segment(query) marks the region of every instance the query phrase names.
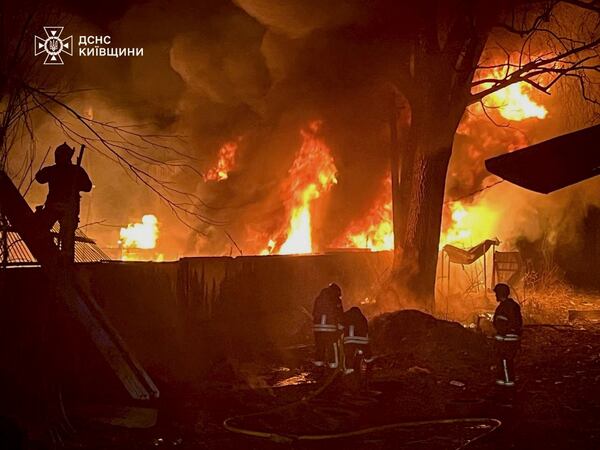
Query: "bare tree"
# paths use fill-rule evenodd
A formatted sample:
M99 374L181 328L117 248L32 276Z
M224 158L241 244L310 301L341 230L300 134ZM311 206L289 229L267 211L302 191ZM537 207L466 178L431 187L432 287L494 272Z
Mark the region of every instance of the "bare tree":
M404 65L405 69L396 81L397 88L405 96L410 108L410 126L403 142L396 146L398 165L392 169L400 173L394 208L402 210L394 224L395 244L394 285L414 301L428 309L433 309L434 289L446 176L456 129L467 107L479 101L485 109L487 96L514 83L525 82L547 95L558 82L574 82L578 86L580 95L592 105L598 106L597 86L600 67L600 4L595 1L504 2L452 2L436 3L420 9L416 19L418 23Z
M213 218L215 209L206 204L196 195L172 184L169 178L172 172L185 171L201 179L201 174L196 168L197 162L195 158L178 149L184 147L182 137L156 133L154 126L128 125L96 120L77 110L72 101L81 91L70 88L52 76L52 72L43 70L39 60L32 57L33 36L40 33L46 23L68 23L68 19L44 2L32 2L26 5L2 2L0 11L0 169L8 173L24 195L29 190L39 166L45 162L50 148L46 148L41 156L36 147L35 122L37 118L50 119L67 138L80 144L115 163L125 174L151 191L164 203L181 222L196 232L205 234L195 226L199 223L221 226L226 223ZM6 230L8 225L3 217L2 230ZM5 243L7 234L3 231L2 235Z

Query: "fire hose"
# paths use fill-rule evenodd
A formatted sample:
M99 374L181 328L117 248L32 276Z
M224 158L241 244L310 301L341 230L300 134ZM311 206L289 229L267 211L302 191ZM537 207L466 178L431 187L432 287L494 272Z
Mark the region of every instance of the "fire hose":
M326 434L301 435L280 433L250 429L232 425L235 420L237 420L280 412L307 402L320 394L334 381L341 372L337 369L319 388L297 401L266 411L230 417L223 421L224 428L231 432L248 436L266 439L280 443L288 443L296 441L319 441L353 437L403 428L413 428L428 425L462 424L477 423L490 423L489 428L484 432L465 442L454 450L461 450L498 429L503 424L500 420L493 418L456 418L394 423L370 427L346 432Z

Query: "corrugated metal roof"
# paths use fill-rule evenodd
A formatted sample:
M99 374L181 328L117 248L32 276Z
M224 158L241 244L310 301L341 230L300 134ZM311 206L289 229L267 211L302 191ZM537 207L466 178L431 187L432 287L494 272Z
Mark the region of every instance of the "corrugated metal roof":
M75 238L75 262L93 262L110 260L112 259L98 247L93 239L89 238L85 233L78 229ZM8 265L33 263L37 262L31 253L28 247L17 232L9 228L7 235ZM5 250L0 237L0 261L4 261ZM58 228L56 225L52 230L55 241L58 241Z

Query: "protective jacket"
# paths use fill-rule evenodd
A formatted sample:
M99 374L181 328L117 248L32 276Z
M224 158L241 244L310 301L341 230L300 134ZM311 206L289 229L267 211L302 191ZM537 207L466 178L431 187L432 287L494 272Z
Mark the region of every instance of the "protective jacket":
M344 328L344 336L343 340L344 344L361 344L365 345L369 343L368 332L368 322L366 318L362 313L359 308L354 307L343 314L342 324Z
M519 341L522 331L522 318L519 304L510 298L500 302L494 314L493 323L497 332L496 339L500 341Z
M313 328L315 332L339 332L343 312L341 298L334 293L332 289L328 288L324 288L320 293L315 300L313 310Z
M36 181L42 184L49 183L49 191L46 201L46 205L50 207L55 206L78 207L79 203L79 192L90 192L92 188L92 184L85 170L81 166L70 164L58 164L41 169L36 175Z

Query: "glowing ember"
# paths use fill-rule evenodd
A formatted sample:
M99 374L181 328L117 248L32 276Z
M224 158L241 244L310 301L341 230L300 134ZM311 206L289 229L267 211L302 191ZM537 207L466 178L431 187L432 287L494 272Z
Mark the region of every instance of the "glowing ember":
M367 248L373 251L392 250L394 243L392 218L391 181L390 177L385 177L382 188L373 205L369 211L361 218L352 222L343 235L342 239L333 243L334 248L335 247Z
M307 129L301 131L303 142L288 173L287 179L283 185L283 192L287 214L287 229L279 235L283 237L271 239L266 249L260 253L265 254L276 252L280 254L313 253L311 210L314 201L330 190L333 185L337 183L336 175L337 171L330 150L318 135L322 121L313 121Z
M227 180L229 172L231 172L235 166L236 156L239 140L226 142L219 150L217 165L207 171L204 176L205 181L218 181Z
M156 216L149 214L143 216L141 223L134 223L130 224L125 228L120 228L120 238L118 243L122 250L122 260L143 260L145 259L162 260L163 256L161 254L155 255L150 255L143 250L155 249L159 235L158 222Z

